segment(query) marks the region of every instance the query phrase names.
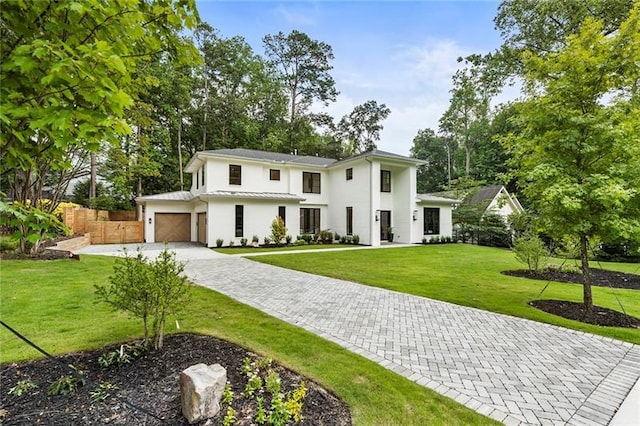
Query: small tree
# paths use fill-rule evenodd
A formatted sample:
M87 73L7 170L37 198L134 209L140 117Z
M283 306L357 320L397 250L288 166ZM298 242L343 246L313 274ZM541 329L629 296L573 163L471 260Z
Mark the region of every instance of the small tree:
M527 265L529 272L537 272L546 266L549 254L547 249L542 241L537 236L529 235L525 235L525 236L518 238L514 244L513 251L518 261L526 265Z
M11 231L11 238L18 242L19 251L22 253L33 253L37 252L43 240L66 234L69 230L56 216L29 205L24 205L18 202L8 203L0 200L0 225L4 226Z
M177 313L188 301L189 289L186 278L182 273L185 267L175 259L175 252L171 252L165 247L156 260L151 262L144 256L139 247L136 257L131 257L124 249L124 257L116 260L113 273L109 278L109 286L95 286L97 299L110 305L116 310L124 311L135 317L142 318L143 322L145 345L150 346L152 340L154 349L162 349L166 319L168 315ZM153 335L149 339L149 322L151 322Z
M287 228L285 227L284 220L278 215L274 220L271 225L271 241L278 246L281 245L282 241L287 235Z

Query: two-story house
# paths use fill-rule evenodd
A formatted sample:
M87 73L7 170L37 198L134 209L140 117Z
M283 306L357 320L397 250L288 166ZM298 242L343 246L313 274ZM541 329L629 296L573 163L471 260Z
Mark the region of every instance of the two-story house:
M423 161L382 151L373 151L340 160L309 156L301 156L244 149L222 149L195 153L184 170L192 175L191 190L138 197L136 201L144 207L146 242L179 241L196 241L213 247L217 239L238 244L243 237L249 240L256 234L261 240L270 234L272 221L278 216L282 217L290 235L294 238L298 235L328 229L341 235L358 235L362 244L377 246L388 239L391 231L396 242L419 243L424 236L450 236L452 232L451 210L455 202L450 199L416 194L416 166Z

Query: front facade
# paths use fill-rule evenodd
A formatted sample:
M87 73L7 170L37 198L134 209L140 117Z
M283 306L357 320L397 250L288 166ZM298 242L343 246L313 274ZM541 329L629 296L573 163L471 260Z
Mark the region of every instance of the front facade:
M224 245L239 244L242 237L250 241L254 235L261 241L271 234L271 224L278 215L283 218L288 234L295 238L303 234L314 234L324 229L340 235L358 235L361 244L378 246L393 234L393 241L405 243L420 243L424 237L451 236L451 210L454 203L450 199L416 195L416 165L422 161L381 151L374 151L341 160L240 149L225 149L197 152L184 169L193 176L190 190L139 197L136 201L144 207L146 242L179 241L198 241L212 248L220 238Z

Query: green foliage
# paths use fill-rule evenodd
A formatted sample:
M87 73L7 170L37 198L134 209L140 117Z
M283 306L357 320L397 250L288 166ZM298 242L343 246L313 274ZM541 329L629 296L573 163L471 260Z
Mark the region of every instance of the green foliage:
M274 220L271 225L271 236L270 240L279 247L285 238L287 234L287 228L285 227L284 220L278 215ZM269 244L266 241L265 239L265 244Z
M442 190L447 184L450 179L451 165L449 155L455 147L451 146L451 140L442 136L437 136L433 130L426 128L418 131L417 135L414 137L410 152L411 157L427 161L427 164L418 165L417 170L417 189L418 193L436 192Z
M370 100L362 104L355 106L352 112L342 117L337 126L336 134L339 139L345 142L346 146L345 151L345 155L353 155L374 150L377 148L376 143L380 138L380 131L384 129L380 122L386 119L392 111L384 104L379 104L375 100Z
M354 234L352 237L353 244L358 245L360 241L360 238L358 234Z
M101 182L96 182L96 197L91 201L89 197L90 179L86 179L79 182L74 186L71 202L94 209L111 211L124 210L130 210L132 207L130 200L124 200L117 195L112 193L110 189Z
M11 251L15 250L18 246L19 242L15 239L10 237L4 236L0 236L0 251Z
M227 411L223 419L223 425L226 426L230 426L235 424L237 420L235 416L235 412L233 408L232 407L228 407Z
M240 243L241 247L246 247L248 241L247 238L241 238Z
M511 247L511 234L503 217L495 213L487 212L481 217L480 226L478 230L478 244L496 247Z
M263 240L264 246L269 246L271 243L271 238L269 236L265 236Z
M77 175L78 167L90 152L100 151L103 144L115 143L131 133L132 127L140 123L125 119L128 114L135 115L134 103L148 86L153 86L155 81L144 76L143 68L154 55L181 62L198 62L197 52L189 40L180 36L183 29L194 28L198 18L194 0L153 0L137 2L104 2L100 0L71 0L62 2L36 2L14 1L3 3L0 13L2 18L2 37L0 42L2 82L0 86L0 174L10 180L16 199L24 204L29 197L35 206L41 208L38 201L42 187L53 184L56 189L52 209L57 203L65 181ZM146 163L146 158L132 154L130 161L140 164Z
M13 395L18 397L31 391L39 387L30 379L24 379L18 381L16 385L9 389L8 394Z
M12 231L11 238L16 242L21 253L34 252L38 251L40 245L44 240L68 233L68 228L54 215L43 211L35 207L17 202L10 203L5 201L0 200L0 225Z
M320 230L318 238L322 243L329 244L333 242L333 233L329 230Z
M120 366L131 363L132 360L142 355L146 349L143 345L138 344L130 345L125 344L120 346L120 350L115 350L103 353L98 359L98 364L103 368L108 368L112 366Z
M252 243L259 243L259 239L258 235L253 235L252 238Z
M133 316L143 319L144 337L147 346L151 345L149 327L151 322L151 336L154 349L160 349L162 345L167 315L178 313L183 308L188 299L189 288L185 277L182 273L185 267L175 260L175 252L171 252L165 247L154 261L150 261L143 255L139 247L136 257L130 257L125 249L123 257L117 259L114 263L113 273L109 278L109 286L95 285L97 300L107 303L115 310L122 310Z
M223 392L222 403L226 404L230 404L233 400L234 394L228 381L225 385L224 391Z
M528 270L531 272L537 272L546 267L548 262L549 252L540 238L534 235L526 235L517 239L514 244L512 249L517 260L527 266Z
M68 366L76 373L72 375L65 375L60 377L50 384L48 389L47 394L51 396L63 395L67 395L73 392L80 386L84 386L86 383L84 376L84 372L76 369L73 365Z
M98 387L90 392L91 402L93 404L104 401L110 396L112 392L118 390L119 388L118 384L113 384L109 382L100 383Z
M542 230L555 239L570 233L579 239L583 273L585 277L584 302L589 310L592 305L588 256L589 241L597 237L609 241L619 238L640 238L640 96L637 83L640 76L637 60L640 55L640 4L635 3L628 18L615 33L605 36L602 22L587 18L576 33L566 38L566 47L543 56L529 53L524 56L525 88L528 98L518 105L518 117L522 131L506 137L503 141L512 154L516 176L538 218Z
M216 240L216 247L220 248L224 244L224 240L220 238L219 238L217 239Z
M292 240L292 236L290 235L286 235L285 240L286 244L289 245L291 244Z

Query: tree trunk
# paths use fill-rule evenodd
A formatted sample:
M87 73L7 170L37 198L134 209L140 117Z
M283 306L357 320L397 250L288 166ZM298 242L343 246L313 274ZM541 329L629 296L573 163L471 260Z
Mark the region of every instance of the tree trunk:
M466 144L465 149L465 175L468 177L470 173L471 155L471 149Z
M206 150L207 134L207 130L208 106L209 108L208 101L209 97L208 86L208 78L206 66L205 67L205 102L204 111L203 128L202 151Z
M180 186L180 190L183 191L184 189L183 162L182 158L181 145L181 137L182 117L180 113L179 115L178 132L178 152L179 166Z
M584 234L580 234L580 250L582 266L583 280L583 301L585 308L588 313L592 313L591 312L593 308L593 303L591 287L591 278L588 255L588 237Z
M96 197L96 181L97 177L96 166L96 157L95 153L90 153L90 181L89 202L92 206Z

